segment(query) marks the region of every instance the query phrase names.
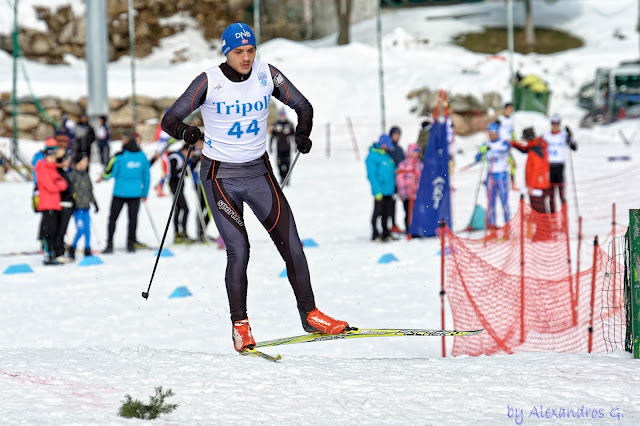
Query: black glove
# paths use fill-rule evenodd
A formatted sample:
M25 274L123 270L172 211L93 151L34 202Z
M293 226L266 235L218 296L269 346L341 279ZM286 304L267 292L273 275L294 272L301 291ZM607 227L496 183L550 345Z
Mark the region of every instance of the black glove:
M565 126L565 130L569 138L571 138L572 134L572 133L569 127L567 126Z
M200 129L198 127L194 126L188 126L184 131L182 139L188 144L192 146L196 144L200 138L202 134Z
M295 137L295 141L298 151L303 154L310 152L312 146L312 142L309 138L309 137L303 134L297 134Z
M97 204L98 203L94 203L94 212L96 215L99 211L99 208Z

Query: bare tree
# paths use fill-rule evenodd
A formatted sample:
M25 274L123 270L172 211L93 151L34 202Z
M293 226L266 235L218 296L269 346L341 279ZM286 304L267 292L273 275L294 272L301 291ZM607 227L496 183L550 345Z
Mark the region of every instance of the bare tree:
M349 44L350 40L350 22L352 6L352 0L334 0L338 21L338 45L344 45Z
M536 42L535 30L533 22L532 9L532 0L525 0L525 14L526 18L525 23L525 40L526 44L530 46L534 46Z

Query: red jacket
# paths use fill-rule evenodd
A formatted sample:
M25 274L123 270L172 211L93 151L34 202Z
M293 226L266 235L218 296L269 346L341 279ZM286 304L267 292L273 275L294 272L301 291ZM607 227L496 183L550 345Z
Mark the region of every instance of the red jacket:
M548 158L547 143L541 136L527 143L511 142L511 145L520 151L528 153L526 168L525 172L526 176L526 186L530 189L540 189L542 190L550 188L550 167Z
M67 189L67 181L57 172L57 164L54 162L49 162L45 160L39 160L35 167L36 177L36 182L39 193L38 211L53 210L61 211L61 192Z

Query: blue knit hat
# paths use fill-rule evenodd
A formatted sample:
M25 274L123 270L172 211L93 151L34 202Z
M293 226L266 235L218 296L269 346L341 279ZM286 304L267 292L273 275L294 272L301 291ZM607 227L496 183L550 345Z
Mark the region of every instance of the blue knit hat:
M487 128L488 133L489 132L492 132L499 133L500 125L498 122L492 122Z
M249 45L256 47L256 42L254 34L251 28L247 24L235 22L227 27L222 34L222 45L221 49L223 54L226 56L228 52L238 47Z
M389 149L393 147L393 143L390 136L387 134L382 134L379 139L377 143L377 148L384 148Z

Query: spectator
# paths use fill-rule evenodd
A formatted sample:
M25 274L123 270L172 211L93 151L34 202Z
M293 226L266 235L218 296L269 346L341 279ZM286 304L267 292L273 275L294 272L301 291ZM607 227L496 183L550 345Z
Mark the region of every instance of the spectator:
M198 201L197 205L200 210L196 216L196 224L198 231L198 240L201 242L207 242L210 240L214 240L216 239L210 236L208 241L206 231L203 227L200 216L202 216L202 220L205 228L207 227L211 219L211 214L207 205L205 194L200 177L199 167L196 167L200 164L204 142L204 136L201 136L194 148L194 153L190 160L190 167L192 170L192 176L195 190Z
M38 208L39 198L39 192L37 183L37 179L36 166L39 161L44 160L46 151L51 148L55 151L57 148L57 143L56 139L50 137L45 140L45 145L43 149L39 151L33 156L31 164L33 169L33 174L32 172L34 186L32 194L32 206L35 212L39 212ZM44 241L43 227L44 223L44 219L45 215L42 214L37 239L42 242Z
M93 193L92 184L87 170L89 161L85 153L80 153L76 158L76 162L73 169L68 175L73 187L73 195L75 206L73 213L77 230L73 243L69 246L67 255L70 259L75 260L75 254L78 242L84 235L85 241L85 245L84 256L91 256L92 254L90 241L91 231L90 205L93 204L95 208L94 212L97 213L99 210L97 202Z
M76 123L68 117L68 113L63 113L61 117L61 126L56 129L56 136L63 135L67 137L69 142L73 141L75 138L75 133Z
M571 130L566 126L564 132L561 128L561 116L555 113L551 117L551 129L543 134L543 138L547 143L550 166L550 188L546 191L545 195L549 197L550 213L556 213L555 193L558 193L562 205L566 203L564 182L565 181L564 170L567 157L569 154L568 148L576 152L577 148L577 144L573 138Z
M36 177L35 167L38 161L45 159L45 153L48 148L52 148L57 149L58 142L55 138L50 137L45 140L43 149L36 152L32 158L31 165L34 170L33 177L34 186L34 190L37 191Z
M49 146L44 149L44 159L36 163L35 168L37 179L36 183L39 191L39 200L37 210L42 213L42 229L43 244L45 256L43 263L46 265L58 265L61 263L56 260L54 248L58 225L60 220L61 202L60 192L67 189L67 182L56 170L56 146Z
M287 119L285 109L281 108L278 113L278 120L272 125L271 132L271 137L269 145L269 152L272 153L274 141L276 146L277 154L277 161L280 177L280 182L283 182L290 168L291 156L291 148L294 141L294 136L295 130L293 124ZM290 180L287 183L288 186Z
M56 155L57 170L60 175L67 182L67 188L60 193L61 199L60 203L61 208L57 230L54 245L56 260L61 263L66 263L72 261L69 257L65 257L65 248L64 239L68 226L69 221L73 214L74 207L73 194L73 188L68 175L70 164L70 158L63 149L58 148Z
M107 120L106 116L100 116L98 119L98 127L96 131L96 137L100 154L100 161L105 169L109 161L110 155L110 134L109 129L107 124Z
M511 146L524 153L528 153L527 161L525 171L525 179L532 208L540 213L549 213L545 202L544 191L547 191L550 186L550 168L546 141L541 137L535 137L534 128L525 128L522 137L527 143L512 141Z
M5 158L4 154L0 151L0 182L4 182L5 178L5 174L7 173L9 160Z
M186 232L189 210L184 193L184 186L177 196L173 218L174 226L174 243L187 243L194 241L188 237ZM189 146L185 142L180 149L169 154L169 185L175 200L181 174L184 167L190 167L189 161L186 157Z
M150 177L149 168L149 162L144 154L140 149L136 141L136 134L133 132L123 137L123 149L111 158L104 172L100 177L97 182L107 179L115 178L114 190L111 204L108 228L108 237L107 246L102 252L108 254L113 252L113 240L116 222L124 204L127 204L128 212L127 252L135 252L136 233L138 213L141 199L145 203L148 194Z
M161 164L162 170L160 179L154 187L156 193L159 197L163 197L167 195L164 191L164 185L168 172L168 147L177 140L163 130L159 122L153 139L158 142L154 155L150 161L151 166L156 160L161 159ZM165 114L169 110L165 110Z
M389 135L391 139L392 144L388 151L388 152L397 167L405 158L405 154L403 149L399 144L399 140L401 136L401 129L397 126L393 126L390 130ZM397 225L396 218L396 199L392 197L391 202L391 211L390 215L391 225L390 231L396 233L400 233L401 231ZM395 196L395 189L394 194Z
M392 147L393 144L389 135L383 133L380 137L378 142L373 144L365 161L367 172L367 177L371 185L372 193L374 197L374 207L371 221L373 230L372 237L372 241L377 242L381 241L385 242L392 239L388 225L388 220L392 213L393 207L393 195L395 191L395 174L396 166L388 152ZM381 217L381 222L382 232L378 232L377 222L379 217Z
M415 201L423 168L423 164L421 160L421 156L422 152L418 144L411 144L408 148L408 157L400 163L396 170L396 190L400 198L403 202L405 213L405 232L408 233L413 205Z
M88 123L88 118L86 114L82 114L79 120L79 123L76 128L75 135L75 144L73 156L77 156L84 152L91 163L91 147L96 138L94 128Z
M55 139L56 139L57 144L58 148L63 149L65 152L67 156L69 156L73 155L73 152L70 146L70 140L68 136L64 134L58 134Z
M421 124L421 128L418 136L417 143L421 150L422 155L423 157L426 152L431 129L433 125L433 117L431 114L427 114L427 115Z

